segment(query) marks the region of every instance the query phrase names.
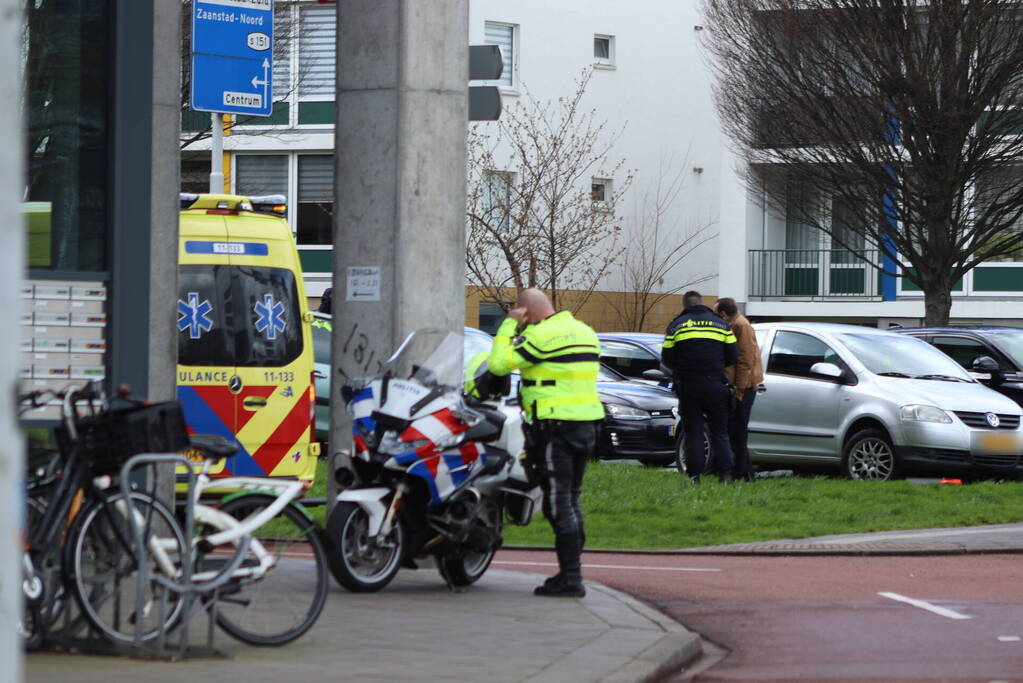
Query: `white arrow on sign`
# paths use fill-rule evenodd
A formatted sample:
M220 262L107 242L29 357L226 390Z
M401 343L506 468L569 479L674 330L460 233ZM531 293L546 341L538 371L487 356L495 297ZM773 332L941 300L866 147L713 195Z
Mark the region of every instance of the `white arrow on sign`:
M263 80L259 80L258 76L254 76L251 82L253 87L258 90L261 84L263 87L264 101L268 101L268 94L267 90L269 82L268 78L270 65L268 60L265 57L262 64L264 71Z

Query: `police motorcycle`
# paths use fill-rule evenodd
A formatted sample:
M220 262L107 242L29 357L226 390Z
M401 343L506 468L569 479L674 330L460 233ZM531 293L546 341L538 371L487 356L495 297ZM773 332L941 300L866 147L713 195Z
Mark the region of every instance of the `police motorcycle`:
M502 541L503 524L527 525L539 506L540 489L530 484L521 460L524 444L519 407L508 402L483 401L463 394L462 335L427 329L411 333L373 378L346 378L340 392L354 425L350 468L339 468L334 476L342 489L327 520L325 534L330 545L329 565L334 578L350 592L374 592L386 587L401 567L418 568L417 562L432 556L442 577L453 590L473 584L485 573Z

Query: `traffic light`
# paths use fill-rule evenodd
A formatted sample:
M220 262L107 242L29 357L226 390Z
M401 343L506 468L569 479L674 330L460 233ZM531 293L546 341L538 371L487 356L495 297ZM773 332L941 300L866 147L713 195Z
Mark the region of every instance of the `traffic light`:
M494 80L500 78L503 72L503 60L499 45L474 45L469 47L470 52L469 67L469 80ZM493 121L499 118L502 108L502 102L500 90L497 86L469 86L469 121Z

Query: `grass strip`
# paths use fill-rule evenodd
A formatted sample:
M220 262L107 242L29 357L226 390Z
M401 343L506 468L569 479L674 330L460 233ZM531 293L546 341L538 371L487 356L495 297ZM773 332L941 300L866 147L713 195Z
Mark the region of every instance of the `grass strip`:
M622 463L594 462L588 467L583 487L582 502L586 523L587 547L598 548L649 550L810 537L823 535L1020 522L1023 518L1023 482L983 482L965 485L914 484L906 481L860 482L828 477L783 477L722 485L710 476L696 487L674 470L645 468ZM553 536L545 519L539 514L528 527L506 526L505 544L553 546ZM308 496L325 496L325 466L321 464L316 483ZM327 508L315 508L310 511L322 523Z

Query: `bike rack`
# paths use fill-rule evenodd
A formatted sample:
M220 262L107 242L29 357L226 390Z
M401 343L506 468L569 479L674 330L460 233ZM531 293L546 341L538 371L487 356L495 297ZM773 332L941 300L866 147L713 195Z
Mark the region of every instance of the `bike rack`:
M128 614L121 615L120 601L116 603L115 621L122 624L131 619L136 630L131 644L114 643L93 627L77 608L71 595L65 595L63 613L55 629L44 636L44 646L60 650L177 660L194 657L230 657L230 650L214 646L217 614L217 592L241 563L247 550L247 542L243 541L218 578L199 585L192 581L192 558L196 557L194 543L194 505L191 494L196 482L195 463L177 453L151 453L132 456L121 468L119 487L121 496L127 501L140 490L131 475L137 468L153 465L182 465L187 473L187 501L184 506L184 524L182 530L185 542L181 550L180 576L173 580L150 570L146 542L154 516L148 515L144 524L139 524L135 515L126 515L132 540L132 552L137 574L135 585L135 608ZM178 593L182 602L180 616L166 628L161 628L156 636L145 640L146 618L157 608L157 624L164 624L169 608L168 595ZM190 644L189 628L196 611L203 610L203 597L212 597L208 613L205 644ZM143 491L149 495L158 490L159 476L155 472ZM146 593L157 586L161 587L159 599L155 605L147 602ZM119 590L119 580L115 580L115 590ZM175 505L169 509L174 515Z
M127 516L135 541L134 550L137 569L135 622L135 638L131 648L150 655L164 656L179 659L189 656L229 656L228 652L214 647L217 607L216 591L228 581L234 571L241 563L247 549L247 543L243 542L219 577L199 586L192 581L192 558L196 557L194 545L194 503L192 493L196 482L195 463L177 453L165 454L140 454L132 457L121 467L120 488L125 499L130 500L132 471L140 466L155 465L182 465L187 473L186 503L184 507L185 522L182 530L185 542L182 550L181 577L174 581L158 573L150 574L146 548L146 539L149 529L138 524L134 514ZM183 603L178 623L169 625L171 629L177 628L179 635L177 645L168 645L167 629L161 628L153 646L143 641L147 606L145 596L147 586L152 582L164 587L160 594L158 622L162 624L168 608L167 597L171 592L180 594ZM202 609L202 597L212 595L211 606L207 611L206 646L197 647L189 643L189 624L196 609Z

